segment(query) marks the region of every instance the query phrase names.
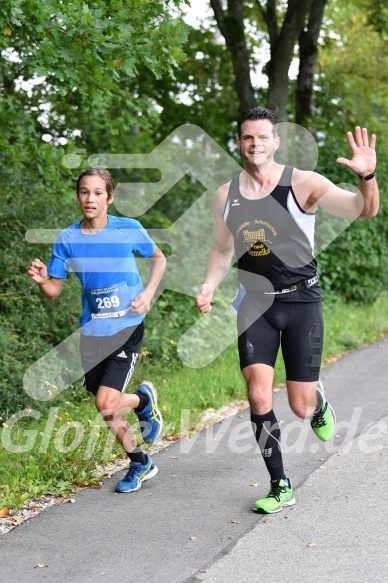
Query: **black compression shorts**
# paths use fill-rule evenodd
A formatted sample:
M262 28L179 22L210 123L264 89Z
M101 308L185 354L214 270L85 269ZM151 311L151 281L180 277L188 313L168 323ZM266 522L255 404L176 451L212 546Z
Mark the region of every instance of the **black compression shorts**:
M85 372L84 385L87 391L96 394L98 390L99 386L106 386L123 392L125 389L133 373L134 369L140 350L144 334L144 322L136 326L127 328L114 335L101 337L81 335L80 346L81 360L83 368Z
M238 330L239 334L238 343L241 370L250 365L261 363L274 367L279 348L281 346L286 372L287 380L303 382L312 382L319 379L323 345L324 327L321 306L321 302L303 303L296 303L274 302L267 310L254 299L247 295L243 300L238 311Z

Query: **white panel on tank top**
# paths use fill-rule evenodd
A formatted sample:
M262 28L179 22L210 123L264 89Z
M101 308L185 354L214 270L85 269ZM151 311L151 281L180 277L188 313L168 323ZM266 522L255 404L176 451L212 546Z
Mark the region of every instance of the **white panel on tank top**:
M230 201L229 197L228 197L226 205L224 212L224 217L223 215L224 220L225 224L229 215L230 209Z
M296 202L293 194L290 190L287 196L287 207L289 212L294 219L297 224L305 234L311 246L312 252L314 252L314 241L315 219L315 214L307 213L302 212Z

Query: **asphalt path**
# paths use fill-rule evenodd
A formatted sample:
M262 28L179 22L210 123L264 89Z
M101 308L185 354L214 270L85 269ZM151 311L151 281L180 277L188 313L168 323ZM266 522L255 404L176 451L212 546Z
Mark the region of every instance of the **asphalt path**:
M0 537L0 579L2 583L48 582L63 583L122 582L141 583L239 583L314 580L376 582L388 580L388 400L387 396L388 362L388 340L387 336L374 344L350 353L323 370L322 376L328 397L337 414L336 438L328 443L319 442L309 427L290 411L285 390L275 393L275 411L282 424L282 440L286 470L293 483L297 504L275 515L263 516L252 512L253 501L267 494L269 486L268 476L252 435L247 409L187 439L173 443L153 456L160 472L136 493L114 494L114 485L126 472L118 472L98 489L84 490L75 496L75 503L51 507Z

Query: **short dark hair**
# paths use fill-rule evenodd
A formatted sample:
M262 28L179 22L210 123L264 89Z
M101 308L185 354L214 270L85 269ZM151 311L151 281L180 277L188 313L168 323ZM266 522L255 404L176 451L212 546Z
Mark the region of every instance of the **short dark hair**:
M238 119L238 137L241 138L242 134L241 128L244 122L250 120L256 120L267 119L272 123L273 127L273 133L275 137L278 135L278 118L276 113L266 108L260 107L255 107L241 113Z
M79 186L82 179L86 176L100 176L105 182L108 195L108 199L112 198L114 193L114 188L115 188L112 176L107 170L100 168L89 168L83 172L78 178L76 185L76 191L78 196L79 192Z

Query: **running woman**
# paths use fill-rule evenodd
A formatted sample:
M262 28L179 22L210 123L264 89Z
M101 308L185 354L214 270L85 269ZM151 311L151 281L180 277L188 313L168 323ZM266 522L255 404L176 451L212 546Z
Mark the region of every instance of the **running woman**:
M122 445L131 462L125 478L116 484L116 492L124 493L138 490L143 482L154 477L158 470L150 455L146 454L138 444L134 433L124 415L133 409L140 423L143 440L150 443L155 441L161 433L163 421L157 403L157 392L153 384L147 381L143 382L134 393L124 393L131 378L139 354L144 332L143 321L165 270L166 258L137 220L109 215L107 210L114 199L114 185L110 172L99 168L90 168L79 176L76 187L77 197L83 219L60 232L54 244L48 268L39 258L33 260L28 271L29 277L37 283L43 296L54 301L60 294L69 269L74 271L82 286L82 300L80 352L82 365L85 372L84 384L87 391L94 395L96 406L118 442ZM151 272L147 286L142 285L134 253L151 260Z
M280 443L280 429L273 408L273 385L275 360L281 345L286 371L288 397L292 411L301 418L310 418L312 428L318 438L325 441L330 439L335 429L334 411L326 399L323 384L319 381L324 331L321 307L321 293L314 255L314 237L315 211L319 206L335 216L364 218L376 216L379 206L379 191L374 172L376 164L375 135L369 141L367 129L356 127L355 136L349 131L347 137L352 153L352 159L338 158L337 162L345 165L357 175L358 192L350 192L338 187L321 175L276 163L273 157L280 144L277 115L266 108L257 107L242 113L238 121L238 146L246 169L217 190L214 203L215 223L214 243L208 258L205 279L196 297L196 303L201 314L210 311L214 291L228 272L234 251L237 257L239 280L245 291L241 291L237 317L240 368L246 382L254 432L267 469L270 475L270 489L267 496L256 501L253 509L259 513L275 513L296 502L291 481L285 473Z

